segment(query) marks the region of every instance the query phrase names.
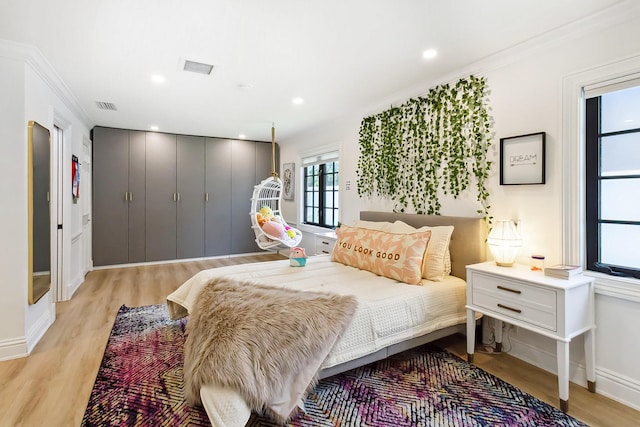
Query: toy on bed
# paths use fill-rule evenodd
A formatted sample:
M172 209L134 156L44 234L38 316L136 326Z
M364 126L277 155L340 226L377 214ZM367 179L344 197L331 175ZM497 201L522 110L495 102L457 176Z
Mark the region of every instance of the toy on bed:
M296 267L302 267L306 265L307 257L304 248L300 247L293 247L290 252L290 265Z

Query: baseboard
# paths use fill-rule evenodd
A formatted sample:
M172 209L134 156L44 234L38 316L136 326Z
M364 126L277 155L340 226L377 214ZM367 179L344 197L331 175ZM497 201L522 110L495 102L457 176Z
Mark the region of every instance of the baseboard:
M84 269L83 274L85 276L90 272L93 270L93 262L91 259L87 264Z
M597 393L601 394L635 409L640 411L640 383L634 379L624 376L609 370L600 368L596 369L597 385Z
M67 290L66 294L67 298L66 300L70 300L82 284L84 281L84 275L80 273L73 281L67 285Z
M50 309L43 312L29 330L26 337L27 349L29 355L33 349L42 338L50 326L54 323L55 319L55 304L49 304Z
M596 392L637 410L640 410L640 383L636 380L603 368L596 367ZM531 345L514 337L510 336L509 339L511 346L509 354L515 357L540 368L557 375L557 361L556 354ZM569 374L570 381L582 386L586 388L586 366L570 361Z
M0 361L4 361L28 356L28 352L27 341L25 337L19 337L19 338L0 340Z
M511 347L509 354L535 366L557 375L557 358L555 353L551 352L529 344L516 338L509 336ZM585 366L570 360L569 373L569 377L570 381L585 387L587 387L586 370ZM506 347L503 340L503 347Z
M99 266L93 266L93 270L100 270L118 268L123 268L169 264L179 263L220 259L227 259L251 256L263 255L270 252L257 252L223 255L219 256L203 257L194 258L176 259L157 261L152 261L135 263L119 264Z

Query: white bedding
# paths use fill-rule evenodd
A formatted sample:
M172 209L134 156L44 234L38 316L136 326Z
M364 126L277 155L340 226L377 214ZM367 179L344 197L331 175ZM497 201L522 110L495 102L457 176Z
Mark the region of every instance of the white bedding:
M225 276L253 280L264 284L282 287L354 295L358 298L358 309L349 326L321 366L326 368L367 355L385 347L449 326L464 323L466 319L465 302L465 280L449 275L441 283L423 279L422 286L404 284L366 271L331 261L329 255L309 257L305 267L291 267L288 260L283 260L223 267L201 271L186 282L167 298L170 312L173 318L183 317L194 305L199 291L212 277Z
M305 267L293 267L285 260L230 266L200 271L167 297L169 312L173 319L186 316L195 305L200 291L211 278L222 276L231 276L238 279L252 280L266 285L357 296L358 307L352 321L323 362L318 361L318 368L327 368L365 356L392 345L444 328L466 322L466 285L464 280L453 276L446 276L443 281L436 282L423 279L421 285L409 285L330 260L330 255L309 257ZM243 427L249 419L251 411L236 390L209 384L202 387L200 395L203 405L214 427ZM307 386L301 385L298 396Z

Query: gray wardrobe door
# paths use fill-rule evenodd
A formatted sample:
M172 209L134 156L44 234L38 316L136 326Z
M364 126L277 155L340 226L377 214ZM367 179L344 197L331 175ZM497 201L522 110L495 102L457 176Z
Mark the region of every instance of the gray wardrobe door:
M205 256L227 255L231 253L231 238L232 234L231 225L232 221L231 216L232 209L231 200L231 163L232 141L218 138L206 138L206 186L205 190L208 197L205 206Z
M231 243L231 254L255 252L260 250L255 242L255 234L251 227L250 211L251 209L251 199L256 181L256 143L251 141L234 140L232 145L231 202L231 210L232 214L231 225L232 238Z
M129 181L128 186L129 190L128 235L128 261L132 263L135 262L142 262L146 261L145 248L146 204L145 199L145 132L139 131L129 131Z
M176 208L177 202L176 179L176 135L165 134L152 132L146 132L146 257L146 261L153 261L176 259L176 243L177 223Z
M97 266L128 263L128 202L125 195L128 191L129 147L129 132L125 130L95 127L93 131L93 231L93 263Z
M189 258L204 257L205 251L205 137L199 137L178 135L177 140L177 190L179 197L177 204L177 258Z
M263 180L271 176L271 154L272 152L271 143L256 142L256 179L255 183L258 184ZM276 171L279 169L278 164L276 164Z

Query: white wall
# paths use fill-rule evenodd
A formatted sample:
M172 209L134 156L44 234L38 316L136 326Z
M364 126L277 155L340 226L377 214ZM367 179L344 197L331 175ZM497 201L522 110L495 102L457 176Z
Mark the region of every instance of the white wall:
M35 120L52 132L54 123L63 124L67 129L63 150L64 167L63 174L69 178L61 198L64 213L63 226L82 233L80 208L71 204L70 165L72 153L81 155L83 139L89 139L89 125L82 112L76 109L74 99L52 69L35 48L0 40L0 85L3 95L0 99L0 112L3 122L0 132L0 190L4 201L0 213L1 253L0 268L2 296L0 300L0 360L23 356L32 350L55 318L55 308L52 290L34 305L28 305L28 295L27 164L27 125L30 120ZM65 232L63 257L65 264L62 287L70 290L66 296L72 295L71 279L78 280L79 272L83 272L82 257L78 255L71 241L71 233ZM80 237L76 244L83 244Z
M448 81L453 81L472 73L486 77L491 91L490 102L495 123L494 148L489 152L494 166L489 182L491 214L497 218L521 219L524 244L518 260L526 263L532 253L543 253L550 264L561 262L563 251L563 168L566 162L563 158L563 79L569 75L640 54L640 4L624 3L621 7L532 41L453 74ZM640 409L640 368L633 355L640 353L640 335L630 325L640 324L640 291L610 292L606 285L599 284L597 288L596 309L597 375L599 392ZM331 144L338 146L341 152L341 221L348 224L357 219L358 212L365 209L390 210L394 207L384 200L367 200L358 198L356 190L359 124L363 117L387 108L390 102L400 103L410 97L422 95L431 87L444 82L425 82L424 87L411 89L401 94L395 94L377 104L332 123L326 123L311 131L281 142L281 162L300 162L301 153L318 145ZM499 138L546 131L547 141L546 185L499 186ZM551 371L556 371L555 342L520 329L511 339L514 355ZM465 200L446 200L441 211L443 215L473 216L479 207L475 203L475 197L472 192ZM572 367L572 381L585 384L582 340L580 336L571 345ZM282 211L288 221L299 222L296 204L286 201ZM345 190L346 181L351 181L351 190ZM297 194L303 194L298 182Z
M28 260L27 231L27 131L27 125L24 120L24 64L20 61L8 58L0 53L0 115L2 122L0 130L0 194L4 194L0 216L0 284L0 291L2 295L0 299L0 360L7 358L16 353L22 353L26 351L24 304L27 300Z

